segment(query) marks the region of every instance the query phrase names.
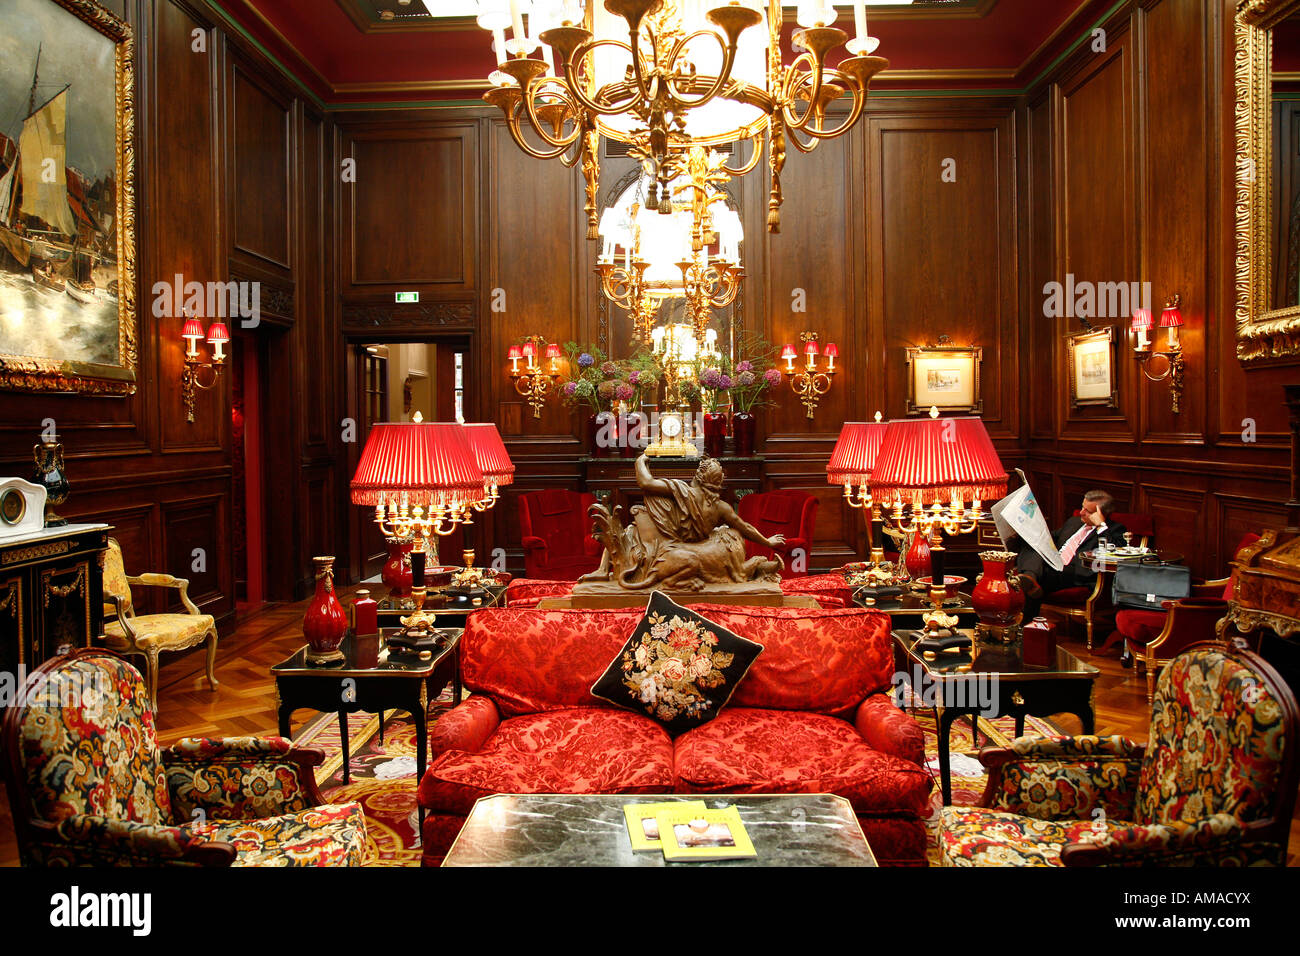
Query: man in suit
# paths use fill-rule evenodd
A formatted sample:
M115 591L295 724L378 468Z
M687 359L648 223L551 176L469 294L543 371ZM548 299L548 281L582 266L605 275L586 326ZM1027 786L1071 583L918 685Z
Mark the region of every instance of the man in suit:
M1017 569L1021 580L1021 589L1025 596L1024 620L1030 620L1039 613L1044 596L1074 587L1092 587L1097 573L1080 555L1095 550L1104 540L1118 547L1124 546L1124 526L1110 520L1115 507L1114 498L1104 490L1092 490L1084 495L1079 515L1071 517L1052 534L1064 567L1057 572L1031 547L1018 541Z

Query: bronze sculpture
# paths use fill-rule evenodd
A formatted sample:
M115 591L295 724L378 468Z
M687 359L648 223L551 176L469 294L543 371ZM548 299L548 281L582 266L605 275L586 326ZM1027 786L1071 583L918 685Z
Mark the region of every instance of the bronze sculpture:
M707 592L711 596L780 596L779 573L783 565L780 558L746 557L744 539L775 549L784 544L783 534L767 538L720 497L725 475L718 460L703 458L692 480L653 477L644 453L635 462L636 481L646 500L631 509L632 523L624 527L618 515L599 503L588 511L595 520L594 536L606 546L599 569L581 578L573 593L575 597L657 589L673 592Z

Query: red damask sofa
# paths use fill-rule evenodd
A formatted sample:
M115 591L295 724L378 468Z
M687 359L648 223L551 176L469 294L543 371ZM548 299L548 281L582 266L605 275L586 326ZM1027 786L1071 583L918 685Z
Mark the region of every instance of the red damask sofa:
M717 718L674 739L655 721L591 696L590 689L621 648L641 615L641 610L584 610L488 609L471 614L460 646L462 678L473 695L439 719L431 730L430 763L419 787L419 803L427 813L423 827L424 865L439 865L477 798L496 793L721 793L830 792L849 798L878 860L885 865L925 865L925 815L933 782L923 766L923 737L917 722L894 706L888 692L894 668L888 616L866 609L817 610L696 605L692 609L765 648Z

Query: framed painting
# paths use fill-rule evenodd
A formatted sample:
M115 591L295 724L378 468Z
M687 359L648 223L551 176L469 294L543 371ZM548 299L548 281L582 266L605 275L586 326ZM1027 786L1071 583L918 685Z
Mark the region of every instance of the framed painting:
M1114 360L1115 335L1113 325L1105 328L1068 333L1066 337L1069 379L1069 396L1072 409L1090 406L1118 407Z
M957 412L982 413L982 402L980 384L981 347L956 347L942 344L938 346L910 347L906 349L908 369L908 391L906 409L908 415L927 414L932 406L943 412Z
M0 0L0 124L0 194L0 389L126 395L136 390L137 362L135 290L134 125L134 40L130 26L95 0Z

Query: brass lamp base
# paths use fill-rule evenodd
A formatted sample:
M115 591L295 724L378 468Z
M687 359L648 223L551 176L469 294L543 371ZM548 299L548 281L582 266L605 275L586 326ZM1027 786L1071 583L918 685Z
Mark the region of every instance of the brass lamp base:
M316 652L309 647L305 651L304 657L307 662L318 665L344 661L346 656L338 649L327 651Z
M650 457L681 457L692 458L699 457L699 452L696 446L679 438L671 438L652 443L645 449L644 454Z

